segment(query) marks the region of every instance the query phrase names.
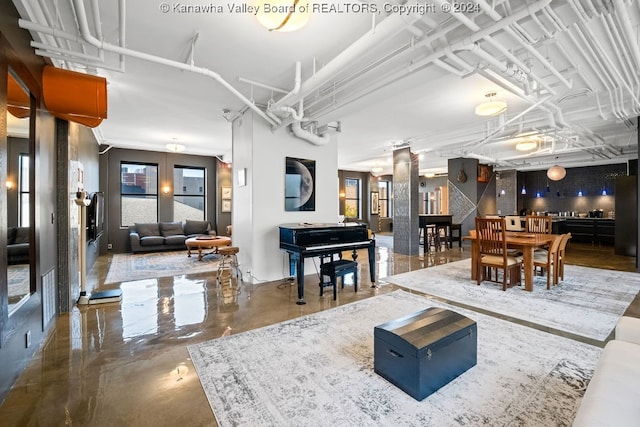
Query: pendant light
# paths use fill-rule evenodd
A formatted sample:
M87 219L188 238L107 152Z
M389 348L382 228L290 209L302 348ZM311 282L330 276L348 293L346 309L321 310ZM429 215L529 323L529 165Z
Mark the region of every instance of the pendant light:
M562 180L566 175L566 169L558 165L554 165L547 170L547 177L553 181L557 181Z

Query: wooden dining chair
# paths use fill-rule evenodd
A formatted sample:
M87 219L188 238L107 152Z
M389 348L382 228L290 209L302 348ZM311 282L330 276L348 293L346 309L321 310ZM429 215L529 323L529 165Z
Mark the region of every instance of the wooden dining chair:
M527 215L525 219L526 225L526 233L552 234L552 217L548 216Z
M506 224L504 218L475 218L478 251L477 258L477 269L476 276L478 286L485 279L491 280L490 269L503 270L502 283L503 291L506 291L507 284L512 286L516 283L521 283L521 264L522 262L520 258L508 255L507 251L506 236ZM498 281L498 275L496 272L496 281Z
M547 281L547 290L550 290L553 274L553 284L557 284L558 265L557 256L560 243L564 235L560 235L555 238L548 249L542 252L534 252L534 258L533 260L534 268L541 267L544 272L546 269Z
M557 261L556 265L557 267L554 271L556 272L555 277L555 285L561 280L562 282L564 279L564 273L565 255L566 247L569 241L572 237L571 233L567 233L562 235L562 239L560 242L559 247L557 253Z

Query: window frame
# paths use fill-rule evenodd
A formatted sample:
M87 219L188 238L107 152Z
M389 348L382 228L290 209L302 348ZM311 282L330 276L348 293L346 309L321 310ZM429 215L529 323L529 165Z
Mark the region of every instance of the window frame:
M136 196L155 197L156 207L156 216L155 221L150 222L159 222L159 174L160 168L158 163L150 163L130 161L121 161L120 164L120 215L119 222L121 228L127 228L134 224L123 225L123 196ZM133 166L156 167L156 181L155 183L156 193L123 193L123 177L122 168L127 165Z
M200 166L194 166L174 165L172 173L174 186L174 191L172 199L172 206L175 206L176 201L176 197L197 197L202 198L203 211L203 216L200 220L206 220L207 216L207 202L208 198L207 183L207 168ZM180 193L175 192L178 187L175 184L175 176L176 170L196 170L202 172L202 186L198 186L199 190L201 188L202 193L187 193L185 189L189 186L183 185L179 186L182 189ZM174 222L176 219L174 210L173 214ZM183 179L184 175L182 175Z
M379 180L378 183L378 189L379 197L378 195L379 210L378 214L380 218L390 218L391 207L390 204L391 199L390 196L391 182L387 180ZM382 197L383 192L381 190L381 184L384 184L386 197ZM382 205L386 207L386 209L382 209Z
M361 219L362 205L362 180L359 178L346 177L344 182L345 192L345 216L349 218L354 218ZM356 200L356 216L352 216L346 215L347 207L347 202ZM349 181L354 181L357 185L356 194L358 195L355 197L348 197L348 193L347 189Z

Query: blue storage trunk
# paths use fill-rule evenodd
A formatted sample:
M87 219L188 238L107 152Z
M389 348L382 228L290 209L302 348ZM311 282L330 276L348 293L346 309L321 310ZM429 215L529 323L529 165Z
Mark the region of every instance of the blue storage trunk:
M374 371L417 400L422 400L473 366L477 364L477 326L475 321L450 310L432 307L399 319L374 327Z

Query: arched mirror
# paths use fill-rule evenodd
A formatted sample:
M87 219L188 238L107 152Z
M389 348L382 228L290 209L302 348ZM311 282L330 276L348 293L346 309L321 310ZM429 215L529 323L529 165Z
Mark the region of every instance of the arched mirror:
M28 299L34 290L32 286L30 260L31 249L30 228L34 222L31 217L30 194L32 172L31 167L30 138L31 98L29 92L16 74L9 70L7 93L7 177L5 185L7 196L7 256L8 312L9 316L16 312Z

